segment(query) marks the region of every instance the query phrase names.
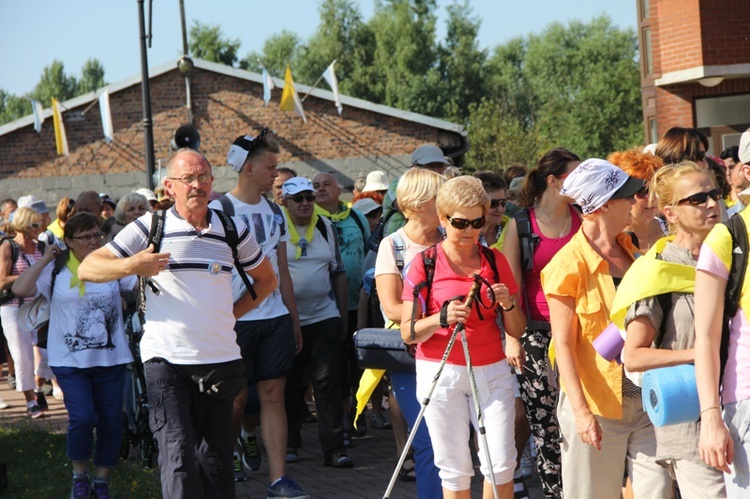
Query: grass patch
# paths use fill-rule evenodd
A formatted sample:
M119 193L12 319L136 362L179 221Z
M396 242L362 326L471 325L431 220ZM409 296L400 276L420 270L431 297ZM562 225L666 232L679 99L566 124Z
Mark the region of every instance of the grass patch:
M27 422L0 427L0 461L6 463L8 476L8 489L0 493L4 497L36 499L41 498L69 498L72 478L71 464L66 455L66 438L65 434L38 427ZM114 497L161 498L161 490L158 469L146 469L135 462L121 460L118 468L112 471L110 479L110 492Z

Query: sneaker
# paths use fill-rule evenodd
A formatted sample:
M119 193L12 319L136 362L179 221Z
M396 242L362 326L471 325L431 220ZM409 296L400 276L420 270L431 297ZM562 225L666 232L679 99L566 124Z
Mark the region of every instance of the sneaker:
M39 392L35 391L36 402L39 407L42 411L45 411L49 409L49 406L45 396L43 392L39 390Z
M281 477L267 487L267 499L277 498L298 499L310 499L310 495L299 487L293 480L285 476Z
M104 480L97 480L95 479L91 488L91 498L96 499L111 499L108 488L108 482Z
M233 456L233 462L234 482L242 482L246 481L246 476L243 468L243 464L242 459L239 454L235 452Z
M519 477L513 479L514 485L514 499L529 499L529 494L523 477Z
M63 401L64 399L63 393L60 387L58 386L53 386L53 397L57 400Z
M342 453L335 453L327 457L324 462L324 466L331 466L338 469L351 468L353 467L353 462L345 453L341 452Z
M11 407L9 403L7 403L4 399L0 398L0 410L6 409L10 407Z
M297 448L293 448L289 447L291 448L287 448L286 457L286 463L295 463L299 462L299 456Z
M81 477L74 479L73 484L71 491L71 499L87 499L90 497L91 489L88 474Z
M44 416L44 412L43 411L35 401L31 405L27 405L27 415L32 419L36 419Z
M390 421L386 417L379 413L373 415L371 422L372 426L377 429L384 430L392 429L392 425Z
M255 471L260 469L262 462L262 457L257 443L257 439L255 435L251 435L247 439L243 439L241 435L238 440L242 451L242 463L246 470Z
M16 379L15 375L9 375L7 379L7 382L11 390L15 390L16 388Z

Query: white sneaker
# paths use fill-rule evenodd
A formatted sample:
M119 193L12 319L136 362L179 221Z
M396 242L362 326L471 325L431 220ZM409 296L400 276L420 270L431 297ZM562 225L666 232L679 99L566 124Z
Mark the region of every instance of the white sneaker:
M4 399L0 398L0 410L3 410L11 407L9 403L7 403Z

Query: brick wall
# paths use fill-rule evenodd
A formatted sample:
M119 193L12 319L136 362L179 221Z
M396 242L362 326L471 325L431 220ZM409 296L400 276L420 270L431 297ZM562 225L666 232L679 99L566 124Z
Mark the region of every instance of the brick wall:
M651 0L652 30L652 42L654 49L654 75L657 77L663 74L702 65L702 39L700 21L700 0Z
M445 143L445 132L432 127L369 111L345 106L341 118L332 102L311 96L304 103L307 120L306 125L296 113L279 111L280 89L274 90L272 103L264 107L261 85L246 80L196 68L192 78L194 124L201 134L201 151L214 166L224 165L227 149L236 136L246 133L256 134L265 125L272 130L281 147L280 161L302 169L300 173L320 171L339 171L342 184L352 183L354 178L374 169L383 169L396 176L404 164L405 158L422 143ZM137 84L110 95L115 140L107 145L102 135L98 102L88 110L83 121L65 123L70 153L68 157L56 155L52 119L47 119L39 135L30 125L0 136L0 176L3 180L2 197L12 188L31 188L42 193L41 197L51 203L59 199L58 195L43 195L48 186L56 192L70 181L54 177L83 176L94 184L106 186L108 178L117 190L128 188L119 179L144 179L146 170L142 126L141 85ZM155 157L166 161L170 154L170 144L174 130L188 121L185 81L176 69L151 78L151 93ZM84 111L87 104L70 110Z
M703 0L700 7L701 29L701 35L703 50L703 65L726 65L746 63L750 62L750 19L750 3L746 0Z

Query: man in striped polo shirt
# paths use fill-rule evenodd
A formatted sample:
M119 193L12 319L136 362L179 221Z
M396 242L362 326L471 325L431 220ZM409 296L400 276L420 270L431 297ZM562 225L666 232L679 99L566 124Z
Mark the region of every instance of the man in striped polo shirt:
M146 290L146 320L140 348L147 382L151 428L158 442L163 497L235 497L232 464L233 438L231 427L232 399L218 398L202 393L193 375L203 376L213 369L221 369L241 358L233 327L236 318L263 301L277 286L274 270L250 231L240 219L234 219L238 237L237 251L240 264L253 280L256 298L247 293L236 304L232 304L231 276L234 260L223 226L216 213L207 208L213 179L210 165L204 156L194 150L180 149L172 158L167 167L166 190L175 198L175 205L166 214L160 252L156 254L148 243L152 214L148 213L123 229L112 242L88 256L79 266L79 278L94 282L105 282L134 274L150 277L156 292L150 287Z

